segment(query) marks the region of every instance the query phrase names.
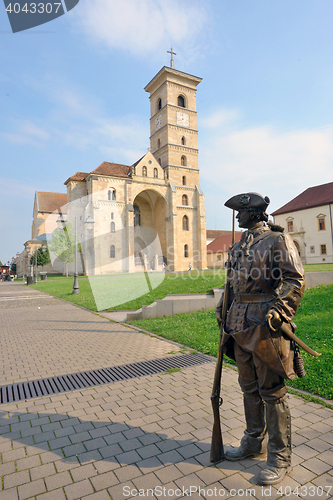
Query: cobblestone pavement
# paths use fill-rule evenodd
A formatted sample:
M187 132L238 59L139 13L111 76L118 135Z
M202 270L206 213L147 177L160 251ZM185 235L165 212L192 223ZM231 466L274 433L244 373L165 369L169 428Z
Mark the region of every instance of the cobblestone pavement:
M256 475L265 464L265 460L249 459L237 463L224 461L216 465L209 464L209 454L212 426L210 395L215 366L214 362L176 372L151 375L80 390L0 405L0 500L18 499L59 500L94 500L148 498L168 499L181 498L219 498L294 499L333 498L333 411L290 395L289 402L293 418L293 471L276 487L261 487L256 484ZM102 317L15 283L0 284L0 306L1 384L44 377L162 357L180 349L171 343L133 330L126 326L113 323ZM221 411L225 449L238 444L244 430L242 399L235 370L225 368L223 375L223 406Z

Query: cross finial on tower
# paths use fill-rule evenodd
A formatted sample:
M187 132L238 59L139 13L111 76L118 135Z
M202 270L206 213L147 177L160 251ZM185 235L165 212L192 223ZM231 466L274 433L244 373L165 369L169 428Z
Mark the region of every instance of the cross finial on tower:
M173 50L171 45L171 49L170 51L166 51L171 54L171 58L170 67L173 68L174 68L174 66L173 55L177 55Z

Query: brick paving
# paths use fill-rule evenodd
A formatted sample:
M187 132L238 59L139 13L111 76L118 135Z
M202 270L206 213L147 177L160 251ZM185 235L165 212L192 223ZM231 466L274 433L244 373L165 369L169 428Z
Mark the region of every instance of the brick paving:
M209 460L212 421L210 394L215 366L213 362L176 372L151 375L80 390L0 405L0 499L74 500L78 499L93 500L148 498L205 498L308 499L333 497L333 411L290 395L289 402L293 418L293 470L277 487L263 487L256 485L256 476L266 461L250 458L237 463L224 461L212 466ZM23 285L0 283L0 306L1 384L163 357L179 349L174 344L139 332L67 303L44 295ZM244 429L244 416L241 393L234 370L226 368L223 374L223 406L221 411L225 449L237 445Z

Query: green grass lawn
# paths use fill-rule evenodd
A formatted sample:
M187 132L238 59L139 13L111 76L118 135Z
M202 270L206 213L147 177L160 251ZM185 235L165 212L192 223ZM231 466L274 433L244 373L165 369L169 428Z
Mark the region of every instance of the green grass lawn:
M333 271L333 263L321 263L319 264L310 264L304 265L304 268L305 272L316 272L329 271Z
M288 381L288 385L305 390L328 399L333 399L333 352L332 348L333 332L333 285L321 286L305 291L302 303L295 318L298 328L296 332L298 337L315 350L322 353L322 357L314 358L301 349L307 374L306 378ZM182 314L171 317L157 318L132 321L133 325L202 352L213 356L217 355L219 332L216 322L214 310L186 314Z
M112 307L103 307L103 309L115 310L130 309L138 309L144 305L148 305L159 299L163 299L166 295L171 294L202 293L211 292L213 287L219 287L223 286L225 278L225 270L210 270L201 272L196 271L177 273L167 273L162 281L157 287L138 297L126 302L118 297L114 297L122 302ZM85 307L94 311L97 311L96 301L88 277L79 277L80 294L72 295L73 283L73 276L69 277L55 277L51 280L41 281L36 285L29 285L34 288ZM150 288L146 283L146 279L143 273L118 275L107 277L96 277L92 283L94 291L96 291L95 283L100 283L100 288L104 289L104 294L110 293L110 299L109 303L112 304L112 294L125 297L131 294L143 284L147 290ZM148 273L147 277L152 283L155 275ZM102 304L109 304L107 295L102 302ZM105 287L105 283L109 283L109 287ZM98 288L96 293L101 294ZM126 286L131 289L127 291Z
M111 276L99 276L90 283L87 276L79 276L80 294L72 295L73 276L68 277L62 276L48 276L47 280L32 286L42 291L85 307L94 311L107 309L111 311L127 309L138 309L144 305L148 305L157 300L161 300L167 295L175 294L202 293L210 292L215 287L223 286L225 279L225 272L222 268L214 270L168 273L163 277L148 273L145 277L143 273L127 274L122 274ZM333 270L333 264L312 264L304 267L307 272ZM158 281L155 289L146 281L146 276L153 284L154 279Z
M93 311L97 311L96 304L91 289L89 281L87 277L79 277L80 294L72 294L74 278L72 277L59 277L38 282L37 285L28 285L31 287L68 301L77 304Z

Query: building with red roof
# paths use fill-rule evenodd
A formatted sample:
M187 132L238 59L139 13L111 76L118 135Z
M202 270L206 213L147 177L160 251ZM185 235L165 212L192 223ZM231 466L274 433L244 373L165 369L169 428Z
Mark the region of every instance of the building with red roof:
M207 246L207 264L208 268L225 267L225 264L228 258L228 252L229 248L232 244L232 231L217 231L222 233L210 243ZM235 242L239 241L242 235L242 231L235 231ZM206 232L209 233L209 231Z
M314 263L333 262L333 182L311 187L310 187L273 213L275 223L285 228L286 232L291 236L302 259L303 263L309 264Z

